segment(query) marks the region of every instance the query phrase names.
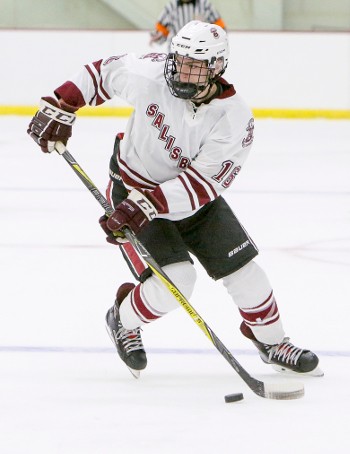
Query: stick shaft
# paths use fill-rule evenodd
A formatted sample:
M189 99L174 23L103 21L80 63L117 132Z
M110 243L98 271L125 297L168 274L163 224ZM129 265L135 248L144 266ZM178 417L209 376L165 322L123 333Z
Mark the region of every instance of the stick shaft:
M69 153L67 149L62 153L60 153L76 174L95 198L100 204L103 208L108 216L112 214L114 210L106 199L98 189L92 181L75 160L73 156Z
M125 228L124 232L126 237L141 256L154 273L163 283L174 296L176 299L206 336L237 373L253 391L261 397L265 397L264 383L252 377L248 373L225 346L194 308L157 263L143 245L129 229ZM112 207L92 181L79 165L74 158L62 144L57 151L61 154L79 178L99 203L104 209L108 216L114 211Z

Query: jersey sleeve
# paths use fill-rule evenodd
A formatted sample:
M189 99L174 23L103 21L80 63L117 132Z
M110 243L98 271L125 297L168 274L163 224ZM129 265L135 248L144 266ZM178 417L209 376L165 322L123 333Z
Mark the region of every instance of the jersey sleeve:
M71 106L79 108L85 105L96 106L100 105L109 100L114 96L118 96L133 105L135 100L133 94L135 90L132 89L132 85L142 83L141 68L135 62L140 59L135 54L125 54L118 56L113 56L85 65L84 68L74 75L66 82L55 90L55 95ZM139 76L139 80L135 81Z
M195 160L180 174L175 178L161 184L155 189L154 194L162 203L166 207L167 213L178 213L198 210L202 206L214 200L226 190L233 182L239 173L250 151L253 141L254 119L250 117L240 128L234 127L235 132L225 136L223 131L231 131L228 124L222 125L228 121L223 120L221 124L216 127L211 136L201 148Z

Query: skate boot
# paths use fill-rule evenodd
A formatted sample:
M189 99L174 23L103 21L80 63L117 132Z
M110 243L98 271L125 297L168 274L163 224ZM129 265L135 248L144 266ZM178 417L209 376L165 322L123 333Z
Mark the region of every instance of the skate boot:
M122 302L125 298L133 289L136 285L129 283L123 283L118 290L115 303L108 311L106 315L106 329L112 341L116 347L119 355L135 378L139 378L141 370L145 368L147 364L147 357L143 346L140 332L140 328L128 330L123 327L120 320L119 312L119 308Z
M311 351L299 348L295 346L290 342L288 337L285 337L280 344L270 345L259 342L255 337L252 331L245 322L242 322L240 329L243 335L252 341L259 351L259 355L264 362L272 365L274 369L280 372L285 372L317 376L324 376L324 372L318 367L319 360L317 356Z

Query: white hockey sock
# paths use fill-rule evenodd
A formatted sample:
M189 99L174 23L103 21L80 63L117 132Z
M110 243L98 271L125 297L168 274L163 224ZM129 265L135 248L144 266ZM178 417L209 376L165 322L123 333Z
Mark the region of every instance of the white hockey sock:
M272 289L266 274L253 260L239 270L232 274L223 278L223 283L232 298L239 308L240 313L244 321L252 331L258 341L265 343L270 344L277 344L282 341L285 335L279 313L278 307L273 294Z
M133 291L129 293L120 306L120 318L125 329L134 329L146 323L149 323L161 317L180 306L172 294L160 280L155 275L151 275L144 283L137 285ZM186 298L190 298L193 291L196 279L196 272L194 266L187 261L165 266L162 268L165 272Z

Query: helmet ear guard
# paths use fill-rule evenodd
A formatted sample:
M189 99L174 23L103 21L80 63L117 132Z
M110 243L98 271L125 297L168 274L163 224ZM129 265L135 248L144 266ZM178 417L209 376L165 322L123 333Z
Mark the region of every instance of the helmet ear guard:
M229 49L226 32L220 27L216 25L197 21L191 21L180 30L177 35L173 37L171 44L171 50L166 61L164 71L164 75L171 94L182 99L190 99L197 96L209 86L214 84L217 79L224 73L228 63ZM209 69L207 81L204 85L198 81L197 83L180 81L180 72L176 65L176 56L180 56L195 60L196 62L201 61L206 64L206 68Z

